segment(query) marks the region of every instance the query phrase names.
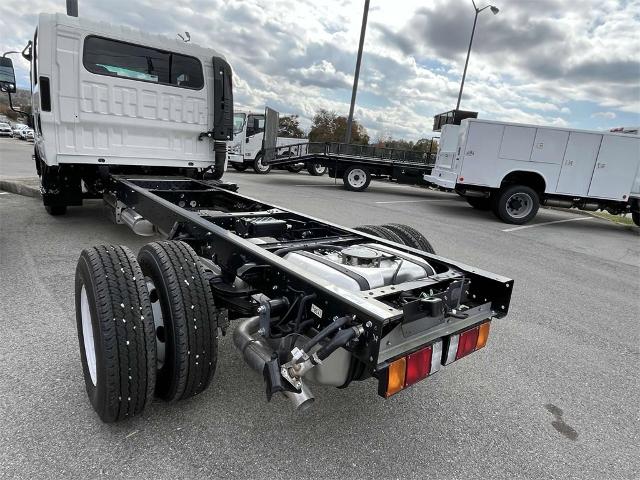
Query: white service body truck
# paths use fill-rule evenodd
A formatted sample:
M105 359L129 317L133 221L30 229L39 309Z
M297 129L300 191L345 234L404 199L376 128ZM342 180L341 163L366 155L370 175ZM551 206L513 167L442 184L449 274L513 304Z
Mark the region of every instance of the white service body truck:
M540 204L546 205L595 211L601 209L614 214L632 213L634 220L638 225L640 210L640 136L617 133L548 127L474 119L465 119L459 126L447 125L443 127L436 164L432 172L424 177L425 181L444 189L454 190L465 197L474 208L492 209L497 216L507 223L524 224L535 216Z
M272 167L263 163L263 143L266 117L265 113L241 112L234 112L234 131L233 140L228 143L228 164L238 171L243 171L251 166L257 174L266 174L270 172ZM300 148L308 143L308 139L283 137L277 136L276 147L285 147L291 144L291 155L298 155ZM327 169L320 165L314 165L307 168L312 175L323 175ZM305 164L297 164L284 167L293 172L298 172L305 168Z
M213 50L174 39L100 22L59 14L40 14L33 39L22 54L31 62L31 79L36 169L41 178L43 201L50 214L64 214L68 205L82 205L82 198L99 198L103 183L110 173L182 174L193 177L219 179L225 170L226 142L232 138L233 102L231 96L231 69L223 57Z

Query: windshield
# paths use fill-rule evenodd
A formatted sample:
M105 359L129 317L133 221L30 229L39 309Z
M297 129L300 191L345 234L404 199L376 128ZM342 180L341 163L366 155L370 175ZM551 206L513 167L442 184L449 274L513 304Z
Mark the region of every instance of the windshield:
M234 116L233 133L236 134L241 133L244 127L246 116L244 113L235 113Z

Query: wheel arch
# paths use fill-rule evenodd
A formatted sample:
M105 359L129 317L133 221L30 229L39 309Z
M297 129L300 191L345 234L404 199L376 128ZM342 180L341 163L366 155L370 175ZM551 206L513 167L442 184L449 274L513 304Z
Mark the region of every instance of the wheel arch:
M509 172L504 176L500 184L500 189L508 185L516 185L514 184L525 185L531 187L539 194L545 193L548 183L544 175L540 171L516 169Z

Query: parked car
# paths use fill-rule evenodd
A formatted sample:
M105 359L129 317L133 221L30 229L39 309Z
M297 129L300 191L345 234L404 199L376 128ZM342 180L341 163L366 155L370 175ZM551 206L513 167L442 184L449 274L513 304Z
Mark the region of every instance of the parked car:
M13 133L11 126L7 123L0 123L0 136L7 136L12 137Z
M14 138L20 138L20 132L22 129L29 128L27 125L18 123L13 125L12 132Z
M34 132L32 128L26 127L19 131L19 138L26 141L30 140L34 140Z

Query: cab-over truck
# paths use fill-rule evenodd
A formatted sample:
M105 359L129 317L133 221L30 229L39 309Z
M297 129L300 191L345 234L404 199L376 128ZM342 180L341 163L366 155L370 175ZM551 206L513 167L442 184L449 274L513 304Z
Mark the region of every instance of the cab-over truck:
M109 216L141 235L160 234L167 239L148 243L135 256L126 246L100 245L83 250L77 263L75 283L76 324L85 386L92 406L105 423L139 414L155 395L166 401L184 400L202 392L210 385L216 370L219 334L225 334L234 319L233 342L246 363L262 375L267 398L283 394L300 410L312 405L311 384L345 387L355 381L375 379L378 393L385 398L404 390L486 346L492 320L507 315L514 281L437 255L426 237L410 227L396 224L348 228L236 193L237 185L200 178L202 173L224 158L225 148L217 149L233 136L232 74L225 60L212 51L123 28L56 15L41 15L31 50L38 171L42 178L45 206L58 207L80 202L86 192L103 197ZM7 91L15 84L13 69L6 63L0 84Z

